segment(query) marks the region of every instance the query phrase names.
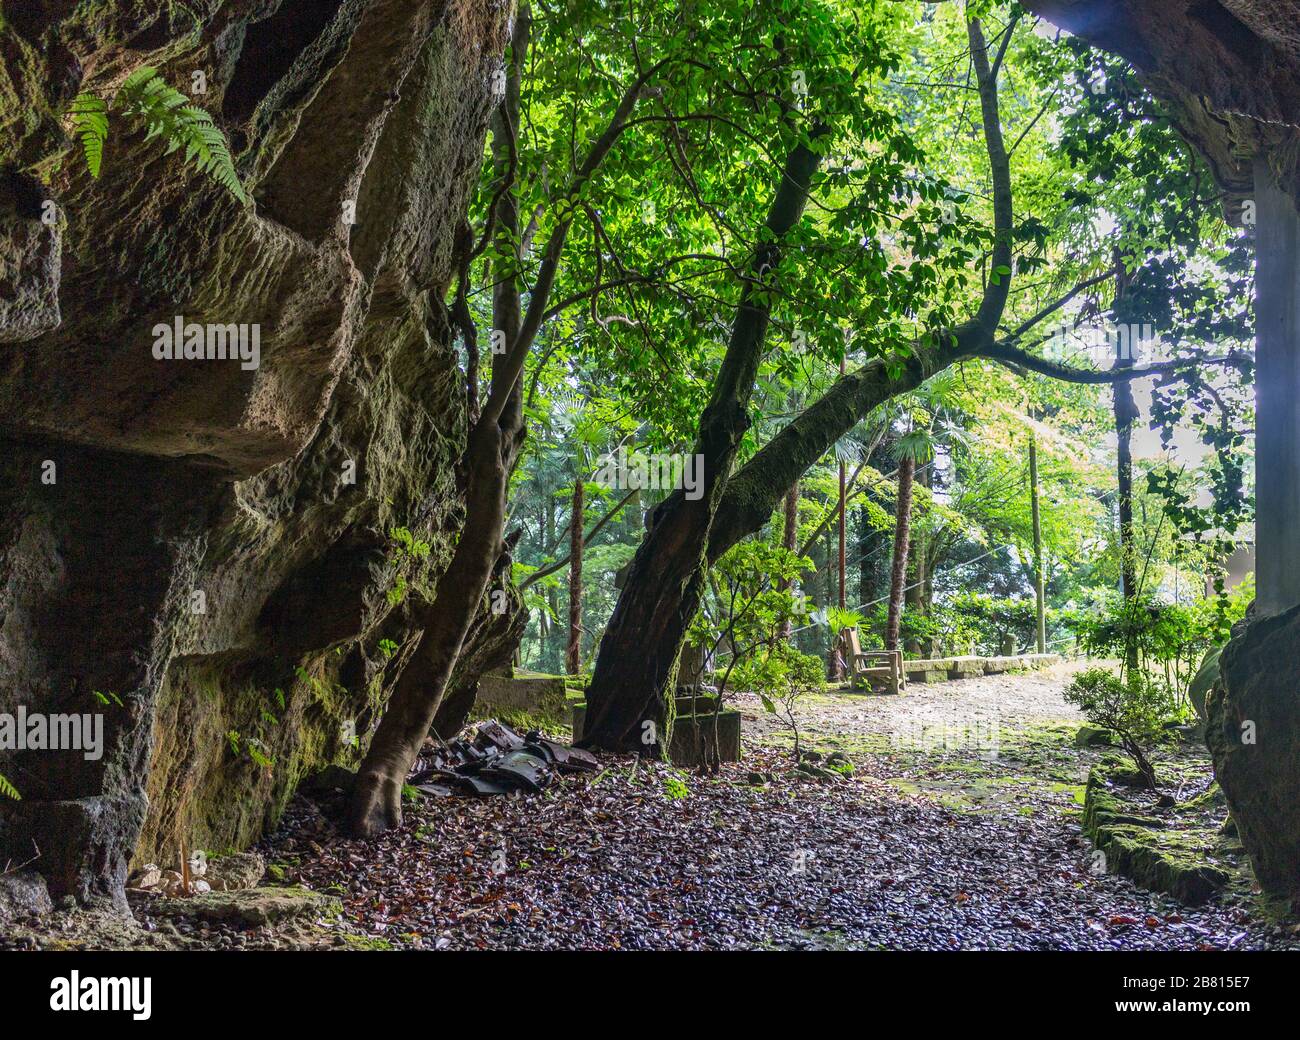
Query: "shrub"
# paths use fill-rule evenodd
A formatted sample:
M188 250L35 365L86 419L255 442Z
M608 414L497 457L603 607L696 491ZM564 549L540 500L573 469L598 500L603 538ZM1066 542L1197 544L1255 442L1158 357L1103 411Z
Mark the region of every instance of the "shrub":
M826 685L824 664L820 657L802 653L787 643L777 643L765 654L748 658L736 666L732 678L733 687L755 693L761 700L766 711L782 719L792 730L794 742L793 751L795 762L799 761L801 751L797 711L798 702L805 694L822 691Z
M1170 739L1170 723L1179 719L1178 707L1165 684L1151 681L1139 672L1130 674L1123 680L1105 669L1095 668L1079 673L1064 691L1065 699L1080 708L1089 722L1114 733L1150 787L1156 787L1155 769L1149 757L1152 750Z

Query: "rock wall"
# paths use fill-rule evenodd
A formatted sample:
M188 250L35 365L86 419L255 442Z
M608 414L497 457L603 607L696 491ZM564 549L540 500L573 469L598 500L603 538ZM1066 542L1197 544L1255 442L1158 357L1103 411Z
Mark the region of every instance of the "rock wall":
M117 900L131 860L174 860L179 841L215 851L248 844L275 818L301 776L331 762L353 763L415 638L406 607L446 566L464 508L454 466L464 439L464 383L442 302L451 277L453 247L476 180L511 8L507 0L208 0L186 6L131 0L100 3L0 3L0 493L0 711L102 712L105 753L94 762L75 751L0 752L0 771L22 791L22 802L0 799L0 862L34 860L54 895ZM114 113L100 179L92 178L60 119L79 90L110 96L127 74L149 64L215 116L231 140L250 207ZM220 360L156 360L153 327L175 321L260 326L260 366ZM480 671L509 659L520 620L517 612L480 617L449 696L465 701ZM426 557L401 553L390 534L403 526L430 547Z

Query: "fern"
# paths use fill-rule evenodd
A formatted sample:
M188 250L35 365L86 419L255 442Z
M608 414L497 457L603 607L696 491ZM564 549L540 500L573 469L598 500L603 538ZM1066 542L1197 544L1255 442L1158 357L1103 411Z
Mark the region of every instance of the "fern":
M74 133L81 142L87 165L92 177L98 178L101 169L104 145L108 135L108 105L103 99L93 94L83 92L75 98L70 109Z
M15 800L21 800L21 796L17 789L11 784L3 774L0 774L0 794Z
M238 175L225 137L208 112L191 104L187 96L168 84L155 68L146 66L136 70L123 83L113 101L113 107L126 117L141 120L146 128L146 140L157 137L165 142L168 156L184 147L185 161L223 186L242 202L247 203L248 199ZM84 93L75 98L70 110L74 131L80 139L91 175L98 178L109 127L109 104L93 94Z

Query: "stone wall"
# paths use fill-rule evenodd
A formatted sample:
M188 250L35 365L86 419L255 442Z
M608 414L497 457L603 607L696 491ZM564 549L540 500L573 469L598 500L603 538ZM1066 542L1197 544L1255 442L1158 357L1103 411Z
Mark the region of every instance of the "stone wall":
M124 0L96 5L50 2L0 5L0 280L17 294L0 311L0 709L104 713L106 753L93 763L76 752L0 753L0 770L24 795L0 806L0 861L32 857L55 895L120 899L130 860L167 860L179 841L216 850L248 844L274 819L301 776L329 762L354 762L415 634L394 591L400 573L411 590L432 587L450 555L464 506L454 467L464 438L464 383L442 302L452 271L452 251L477 175L511 8L499 0L338 0L309 4L254 0L165 5ZM221 121L254 204L248 207L127 122L113 121L100 179L93 179L59 119L78 90L110 96L126 74L150 64ZM152 328L174 320L261 325L261 365L154 359ZM450 691L461 700L481 669L508 660L518 617L486 614ZM404 526L431 546L424 561L403 560L390 535ZM40 223L50 201L59 215L56 228ZM192 93L199 72L208 92Z

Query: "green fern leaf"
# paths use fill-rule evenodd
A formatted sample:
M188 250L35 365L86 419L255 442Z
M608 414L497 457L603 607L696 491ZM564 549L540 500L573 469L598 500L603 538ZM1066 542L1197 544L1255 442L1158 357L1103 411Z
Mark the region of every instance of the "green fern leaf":
M17 789L11 784L3 774L0 774L0 795L6 796L15 800L21 800L21 796Z
M207 111L191 104L186 96L165 82L154 69L147 67L135 71L123 84L117 99L125 113L145 122L147 140L159 136L167 142L166 155L184 148L186 162L202 173L207 174L246 204L248 199L234 165L226 138Z
M81 142L88 169L92 176L98 178L101 169L104 145L108 135L108 106L103 99L91 93L81 93L74 99L70 111L74 133Z

